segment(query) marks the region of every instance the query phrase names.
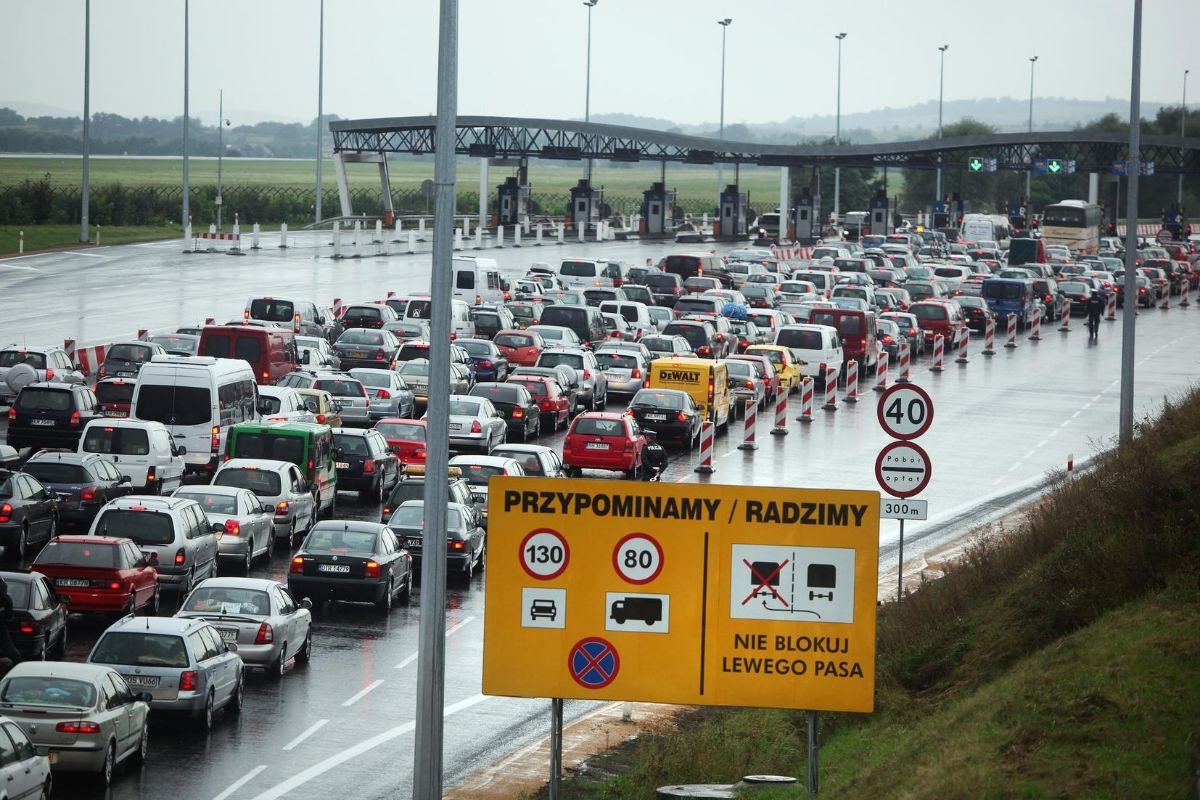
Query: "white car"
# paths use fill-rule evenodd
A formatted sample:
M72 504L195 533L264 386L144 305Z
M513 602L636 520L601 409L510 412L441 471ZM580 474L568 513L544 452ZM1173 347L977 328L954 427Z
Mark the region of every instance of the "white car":
M235 458L224 462L214 475L212 485L245 488L254 493L261 503L274 504L273 529L274 541L285 541L290 546L296 539L297 534L305 535L317 521L318 510L312 489L307 484L296 465L280 460Z
M259 386L258 391L258 410L264 421L273 421L315 423L316 419L307 406L304 397L295 388L276 386Z
M802 375L823 379L819 368L823 364L840 372L843 361L843 352L837 329L830 325L805 324L783 325L775 336L774 344L788 348L800 366Z
M526 474L520 463L513 458L471 454L473 455L457 455L450 459L449 466L459 468L470 487L472 498L476 505L482 510L484 522L487 522L488 494L488 483L490 478L496 476L522 477Z
M295 343L300 356L299 366L303 368L323 369L327 368L337 370L340 366L340 359L325 338L313 336L295 336Z
M187 450L177 445L168 428L159 422L127 419L103 418L88 422L79 441L77 452L99 454L114 462L121 474L128 476L134 489L139 492L153 494L168 494L181 486L185 470L184 456Z

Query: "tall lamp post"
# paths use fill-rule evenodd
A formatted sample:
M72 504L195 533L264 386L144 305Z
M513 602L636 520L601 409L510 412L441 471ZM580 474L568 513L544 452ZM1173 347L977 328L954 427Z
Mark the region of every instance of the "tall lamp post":
M1180 135L1182 148L1182 141L1185 137L1186 123L1186 112L1187 108L1186 104L1187 76L1191 70L1185 69L1183 75L1183 89L1181 105ZM1177 208L1182 208L1183 192L1183 174L1178 175L1177 194Z
M732 18L724 18L717 21L722 28L721 70L720 91L719 134L719 140L723 141L724 125L725 82L726 48L726 36L728 27L732 22ZM724 188L723 183L723 163L718 162L718 188L717 205L719 214L720 196Z
M190 124L189 113L189 0L184 0L184 46L183 53L184 59L183 134L182 145L183 153L182 176L182 226L185 232L190 219L189 147L189 130Z
M840 144L840 101L841 79L841 63L842 41L848 35L845 31L834 36L837 41L837 84L836 101L835 144ZM833 205L834 223L836 224L840 218L840 167L835 167L835 180Z
M1033 110L1034 94L1034 71L1035 65L1039 57L1035 56L1029 58L1030 66L1030 88L1028 122L1028 132L1032 133ZM1031 190L1032 163L1029 168L1026 173L1025 192L1025 203L1028 215L1032 216Z
M219 97L219 113L218 128L219 136L217 188L216 204L217 206L217 229L220 230L222 222L223 193L222 170L222 164L224 148L223 143L223 133L224 127L230 126L230 121L223 116L223 90L221 90Z
M946 44L939 47L940 57L939 82L938 127L938 139L942 139L943 115L944 83L944 56L950 45ZM939 158L939 165L936 172L936 187L935 189L936 201L940 202L942 198L942 171Z
M322 127L323 117L323 55L324 33L324 0L320 0L319 7L319 53L318 76L318 112L316 124L317 130L315 223L320 223L322 218L322 202L323 142L323 131Z
M85 38L84 61L84 99L82 129L82 178L80 243L88 243L89 237L90 147L90 0L85 0Z
M585 122L590 122L590 87L591 53L592 10L600 0L584 0L583 4L588 8L587 17L586 75L585 88ZM590 157L586 161L586 168L585 177L590 182L592 174L593 161Z

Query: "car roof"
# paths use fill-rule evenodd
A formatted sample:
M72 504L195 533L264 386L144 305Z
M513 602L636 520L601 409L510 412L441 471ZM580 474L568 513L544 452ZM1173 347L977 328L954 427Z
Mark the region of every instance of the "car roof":
M127 496L112 499L103 508L122 508L141 507L151 510L174 510L194 501L187 498L177 498L169 496L143 495L125 495Z
M227 461L221 464L217 471L219 472L224 470L237 468L244 469L254 469L277 472L296 465L280 460L249 458L235 458Z
M105 536L93 536L84 534L66 535L60 534L50 541L55 541L63 543L90 543L106 545L115 545L124 542L133 541L125 537Z
M584 412L576 417L576 421L583 419L624 420L628 418L624 413L606 412Z
M101 636L114 632L177 633L181 634L208 624L205 620L192 617L135 616L129 615L112 624Z
M251 491L242 487L235 487L210 484L186 484L179 487L172 496L177 496L177 492L187 492L190 490L208 494L233 496L243 492Z
M449 465L456 466L463 464L470 465L476 465L498 467L502 467L506 468L513 464L520 465L514 459L501 456L489 456L464 454L462 455L457 455L450 459Z
M21 677L25 676L54 677L93 682L99 678L115 671L112 667L104 665L76 662L58 661L27 661L14 665L6 677Z
M386 525L380 523L361 520L350 520L340 519L338 520L327 520L319 522L310 530L340 530L352 532L368 532L372 533L377 532L382 529L386 529Z
M494 449L493 452L498 451L521 453L534 453L538 454L551 453L555 452L552 448L543 445L516 443L505 443Z
M32 455L25 464L37 462L52 461L60 463L69 463L78 464L103 459L103 455L96 453L78 453L73 451L59 450L40 450Z
M277 581L263 578L241 577L230 576L209 578L201 582L197 586L220 588L237 588L261 590L266 590L272 587L283 587L281 583Z

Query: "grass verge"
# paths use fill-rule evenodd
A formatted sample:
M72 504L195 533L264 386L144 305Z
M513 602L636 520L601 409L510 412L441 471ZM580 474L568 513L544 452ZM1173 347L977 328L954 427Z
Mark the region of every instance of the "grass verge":
M20 232L24 232L24 252L28 253L40 250L82 247L79 241L80 225L0 225L0 256L13 255L18 252ZM110 245L159 240L180 235L177 225L154 226L102 227L100 233L101 245ZM93 245L96 240L96 227L92 226L90 233L90 241Z
M1200 394L1193 393L1178 403L1167 403L1158 421L1142 423L1132 444L1099 456L1096 470L1068 481L1064 475L1018 529L980 537L948 575L879 610L876 713L869 715L822 715L821 793L834 797L904 798L1049 797L1193 797L1200 763L1200 482ZM566 782L565 798L654 798L654 787L674 783L733 782L747 773L805 774L804 715L797 712L707 709L682 718L674 735L648 737L592 762Z

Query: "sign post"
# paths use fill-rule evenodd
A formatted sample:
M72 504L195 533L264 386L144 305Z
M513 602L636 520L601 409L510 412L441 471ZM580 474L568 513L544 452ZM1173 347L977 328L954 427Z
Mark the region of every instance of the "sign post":
M928 486L932 473L932 467L928 454L912 441L925 433L931 427L934 415L934 408L931 397L921 387L911 384L903 385L897 384L880 395L877 411L877 419L885 433L897 440L885 446L876 459L875 469L877 480L883 490L894 497L907 501L902 503L887 501L881 502L881 517L899 519L899 524L897 601L903 600L904 527L906 519L928 519L927 501L908 500Z

